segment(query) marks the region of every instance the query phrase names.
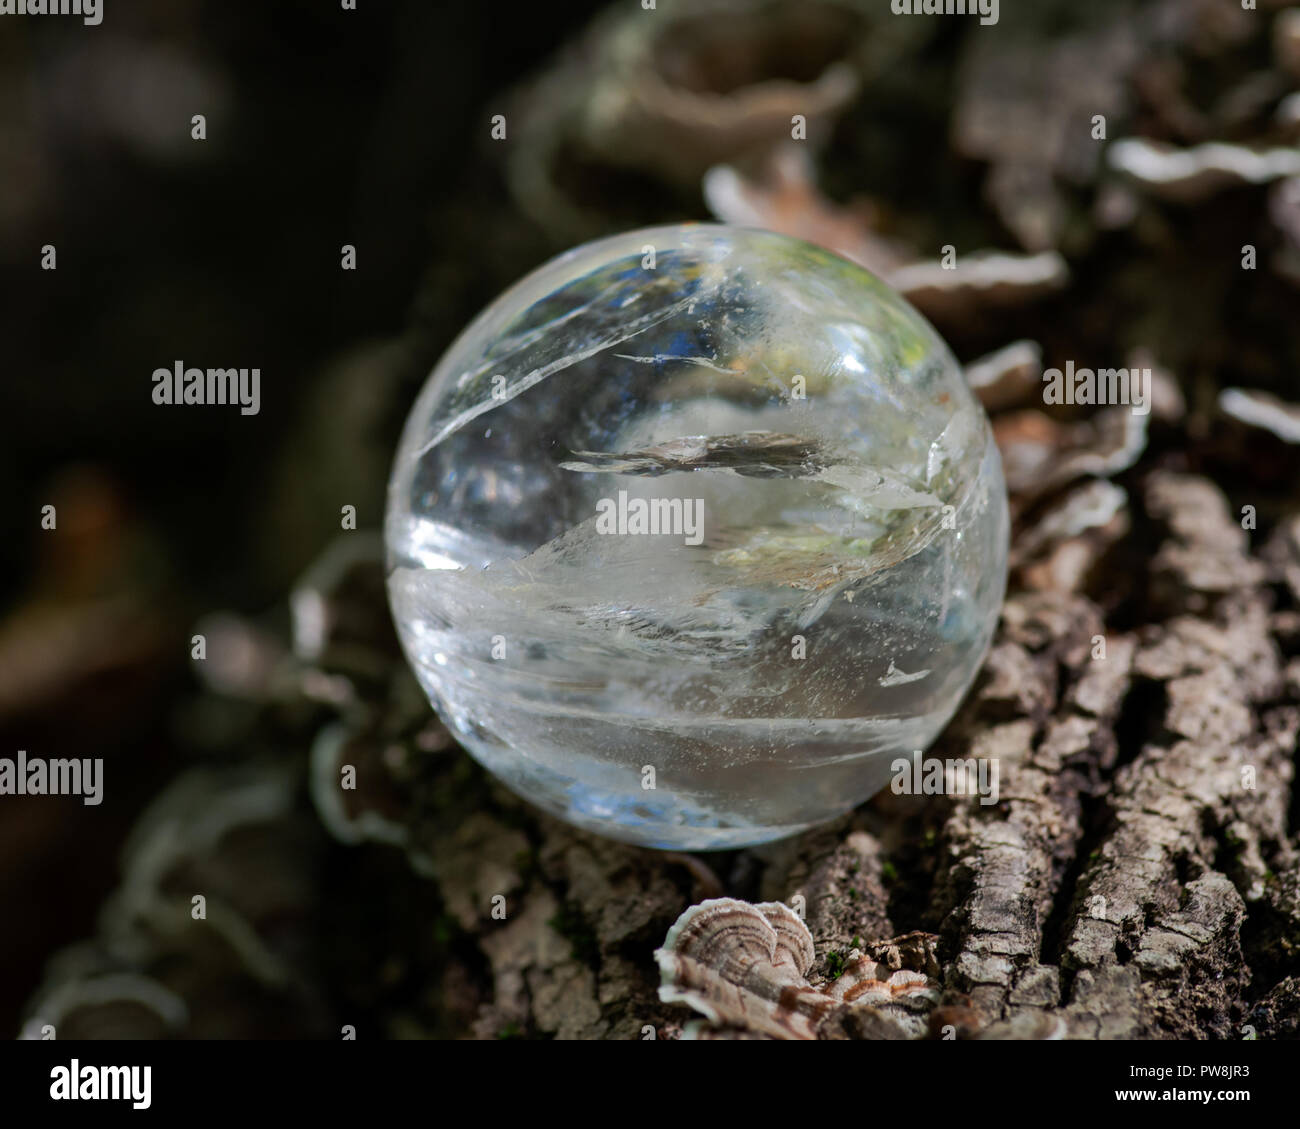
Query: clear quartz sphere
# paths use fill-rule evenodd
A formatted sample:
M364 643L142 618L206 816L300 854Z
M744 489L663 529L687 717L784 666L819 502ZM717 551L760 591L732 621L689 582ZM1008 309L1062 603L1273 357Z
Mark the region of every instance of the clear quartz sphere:
M413 405L394 463L386 519L389 599L403 645L424 690L461 744L520 796L581 828L644 846L691 850L734 848L787 836L851 809L891 782L895 761L929 745L955 711L986 654L1004 594L1008 537L1006 489L988 421L947 346L917 311L870 273L810 244L758 230L692 224L645 229L586 244L546 263L496 298L449 347Z

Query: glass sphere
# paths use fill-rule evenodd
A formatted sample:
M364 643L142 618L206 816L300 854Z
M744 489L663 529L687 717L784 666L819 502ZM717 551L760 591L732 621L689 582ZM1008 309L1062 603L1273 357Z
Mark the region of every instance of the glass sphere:
M406 654L430 700L463 747L520 796L579 827L644 846L691 850L741 847L792 834L851 809L890 782L894 762L926 747L946 724L973 680L989 644L1004 594L1008 533L1005 485L987 419L944 341L900 296L863 269L809 244L758 230L693 224L645 229L589 243L553 259L504 292L465 329L436 366L410 413L392 471L385 528L390 603Z

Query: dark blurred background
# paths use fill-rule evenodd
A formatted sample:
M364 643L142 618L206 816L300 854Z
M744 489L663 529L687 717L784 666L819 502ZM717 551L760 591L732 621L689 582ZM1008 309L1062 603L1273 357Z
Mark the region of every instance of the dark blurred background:
M0 750L6 755L105 757L106 802L87 808L76 798L5 798L0 826L0 1031L13 1031L49 952L91 932L101 898L117 879L121 838L148 798L183 766L176 709L190 691L189 641L196 619L215 607L255 614L283 600L287 584L337 531L341 504L356 504L361 527L378 527L384 448L401 419L379 418L366 390L392 372L417 373L421 363L381 364L370 381L363 366L392 354L430 274L455 277L422 318L443 338L546 249L521 234L487 147L492 97L545 59L596 7L589 3L514 6L507 29L496 6L362 0L356 11L300 0L106 0L103 24L85 28L77 18L6 18L0 25L0 493ZM260 367L262 404L255 417L222 407L165 408L151 402L151 371L179 359L199 367ZM316 489L323 474L350 479L348 459L370 460L353 493ZM340 270L341 245L357 246L357 271ZM207 115L207 141L191 140L192 114ZM57 506L57 534L40 530L40 511ZM57 270L39 269L44 244L57 247Z

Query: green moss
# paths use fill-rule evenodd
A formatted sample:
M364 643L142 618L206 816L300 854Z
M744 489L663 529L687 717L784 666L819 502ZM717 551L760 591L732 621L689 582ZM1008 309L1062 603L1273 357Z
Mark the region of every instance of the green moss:
M842 953L838 952L828 952L826 957L829 979L834 980L838 979L846 970L850 954L852 950L861 948L861 941L858 936L854 936L847 951Z
M455 920L445 912L438 915L433 923L432 930L435 943L442 946L449 944L454 936L459 932L459 927Z
M595 965L598 961L600 949L596 934L576 906L566 902L548 923L556 932L567 939L571 944L573 958L589 966Z

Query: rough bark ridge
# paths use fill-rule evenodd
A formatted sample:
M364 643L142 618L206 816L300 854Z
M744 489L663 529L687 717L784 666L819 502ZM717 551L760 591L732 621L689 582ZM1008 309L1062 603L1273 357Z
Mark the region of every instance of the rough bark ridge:
M933 909L944 916L939 930L953 952L946 983L968 995L971 1023L1000 1022L1007 1031L1034 1009L1062 1009L1072 1034L1095 1037L1234 1036L1248 1023L1253 1001L1287 989L1270 978L1281 967L1242 930L1247 914L1278 912L1279 874L1294 875L1297 855L1287 827L1298 709L1284 702L1281 653L1271 631L1263 568L1247 555L1245 534L1213 487L1199 478L1156 472L1144 484L1148 514L1168 532L1150 574L1170 609L1170 617L1128 633L1106 636L1096 607L1078 597L1038 594L1010 600L986 685L976 696L968 740L1009 763L999 809L959 806L944 822ZM1095 656L1094 638L1105 640L1104 658ZM1017 717L997 721L1008 706Z

